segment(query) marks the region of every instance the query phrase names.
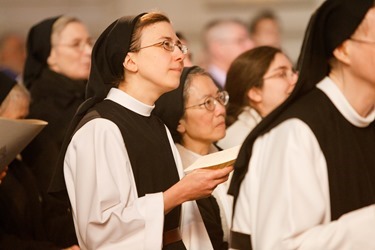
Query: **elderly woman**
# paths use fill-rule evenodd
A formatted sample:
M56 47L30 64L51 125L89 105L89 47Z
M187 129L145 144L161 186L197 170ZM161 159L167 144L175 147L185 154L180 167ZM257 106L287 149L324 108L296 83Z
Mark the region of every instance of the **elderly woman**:
M181 157L184 169L186 168L198 158L204 155L218 151L218 148L213 143L225 136L225 106L229 99L228 94L224 91L220 91L213 81L209 74L199 67L193 66L194 67L185 68L181 76L179 87L174 91L164 94L156 103L155 114L160 117L170 130ZM215 249L222 249L226 242L223 243L223 236L216 227L221 224L224 231L224 241L228 241L228 234L230 214L230 205L226 191L226 184L221 184L214 190L213 194L216 200L212 196L206 200L199 200L198 204L210 234L211 240L216 245ZM216 205L217 200L220 210Z
M29 32L27 42L27 56L24 73L24 84L30 91L32 101L30 105L30 113L28 118L42 119L48 122L47 126L26 149L23 153L23 158L31 168L35 174L38 180L38 184L42 191L46 192L50 183L66 130L77 108L84 100L86 82L88 78L90 70L91 52L92 48L91 43L91 38L85 25L79 20L73 17L61 16L47 19L33 26Z
M45 120L49 123L43 130L22 153L23 159L33 172L37 180L37 184L43 195L46 195L54 170L67 128L78 107L84 100L86 82L89 76L91 60L91 38L85 25L79 20L73 17L61 16L43 20L32 27L29 32L27 40L27 55L24 72L24 84L29 89L31 96L30 110L28 118ZM49 226L54 227L61 221L70 221L70 225L63 230L72 232L65 240L59 233L51 237L73 244L77 242L70 210L57 202L50 200L49 205L51 210L56 214L56 221ZM49 230L50 233L56 230Z
M242 144L243 141L250 132L260 121L264 117L283 102L291 93L294 88L298 77L289 59L280 49L266 46L261 46L243 53L232 63L227 76L227 81L225 87L231 97L227 109L227 118L226 122L228 127L224 138L218 142L219 146L225 149Z

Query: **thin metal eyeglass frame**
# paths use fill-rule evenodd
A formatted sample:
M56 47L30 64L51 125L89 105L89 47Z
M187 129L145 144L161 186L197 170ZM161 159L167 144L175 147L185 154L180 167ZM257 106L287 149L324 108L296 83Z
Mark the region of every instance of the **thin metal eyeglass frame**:
M224 106L226 106L228 104L229 100L229 95L227 91L220 91L218 96L216 97L210 96L206 97L204 102L199 104L193 105L185 108L185 110L188 109L196 107L200 107L200 106L204 105L205 108L209 111L213 111L218 103L219 103ZM209 99L213 99L213 103L214 103L213 109L209 109L206 105L206 104ZM224 99L224 103L222 103L219 97L220 95L224 95L225 101Z
M132 52L136 52L141 50L142 49L156 46L160 46L164 48L166 50L172 52L174 51L175 47L178 47L183 54L186 55L188 53L188 49L186 45L175 43L170 42L172 41L165 40L164 41L149 45L142 47ZM168 42L172 43L173 47L173 49L172 49L166 45L166 42Z
M355 42L366 44L373 45L375 45L375 41L369 41L353 38L351 38L349 39Z
M290 70L291 73L290 76L286 76L289 78L293 77L293 76L298 74L298 71L296 69L292 68ZM263 80L271 79L277 77L279 73L277 73L270 76L266 77L263 78Z
M53 45L56 46L63 46L71 48L79 51L83 51L87 45L88 46L93 47L93 42L91 41L81 41L83 42L79 42L79 44L66 44L62 43Z

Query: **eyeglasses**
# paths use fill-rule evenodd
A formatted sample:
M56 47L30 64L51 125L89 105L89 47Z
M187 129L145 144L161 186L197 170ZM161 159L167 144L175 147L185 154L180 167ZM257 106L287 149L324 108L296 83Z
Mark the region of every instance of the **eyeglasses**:
M273 78L280 78L286 80L293 80L293 77L296 75L298 75L298 71L293 68L288 68L290 69L283 69L275 74L274 74L270 76L264 77L263 80L265 80Z
M217 97L213 97L211 96L207 97L203 103L190 106L185 108L185 110L187 109L204 106L208 111L213 111L218 103L219 103L224 106L226 106L228 103L229 99L229 95L227 91L222 91L218 93Z
M355 42L366 44L373 45L375 45L375 41L369 41L353 38L351 38L349 39Z
M93 45L93 41L90 39L86 40L78 40L70 44L57 44L54 46L63 46L71 48L77 51L83 51L87 45L88 46L91 48Z
M183 54L187 54L188 50L187 46L180 43L172 43L174 42L167 40L163 40L165 41L160 42L150 45L142 47L133 51L134 52L138 51L142 49L151 47L156 46L160 46L164 48L166 50L172 52L174 51L175 47L178 47L181 51Z

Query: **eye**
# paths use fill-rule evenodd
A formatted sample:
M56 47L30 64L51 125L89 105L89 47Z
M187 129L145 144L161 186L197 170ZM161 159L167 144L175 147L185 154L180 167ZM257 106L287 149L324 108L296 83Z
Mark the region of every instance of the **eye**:
M86 43L87 44L90 46L93 46L94 43L92 39L91 38L87 40Z
M163 43L165 47L169 50L173 50L174 45L173 44L171 41L167 40L166 39Z
M81 41L74 41L76 42L72 43L71 47L75 48L79 48L81 43L79 42Z
M213 110L215 107L215 99L212 97L208 97L205 102L205 104L204 102L206 108L209 110Z
M279 74L280 77L283 78L287 78L287 72L285 71L281 71Z

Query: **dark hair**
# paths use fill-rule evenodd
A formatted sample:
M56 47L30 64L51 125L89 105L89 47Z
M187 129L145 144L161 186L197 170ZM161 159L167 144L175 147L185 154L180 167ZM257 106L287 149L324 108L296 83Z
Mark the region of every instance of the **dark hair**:
M227 114L226 123L228 127L237 120L239 114L243 111L245 107L249 106L249 100L247 94L252 87L262 88L263 84L263 77L269 68L277 53L282 53L281 49L267 46L260 46L243 53L233 61L228 71L226 80L225 89L228 93L230 97L227 109Z
M264 10L257 15L250 21L249 28L249 32L251 35L255 33L256 33L257 27L260 21L265 20L263 19L268 19L272 20L276 22L278 22L278 19L276 15L275 15L273 11L269 10Z

